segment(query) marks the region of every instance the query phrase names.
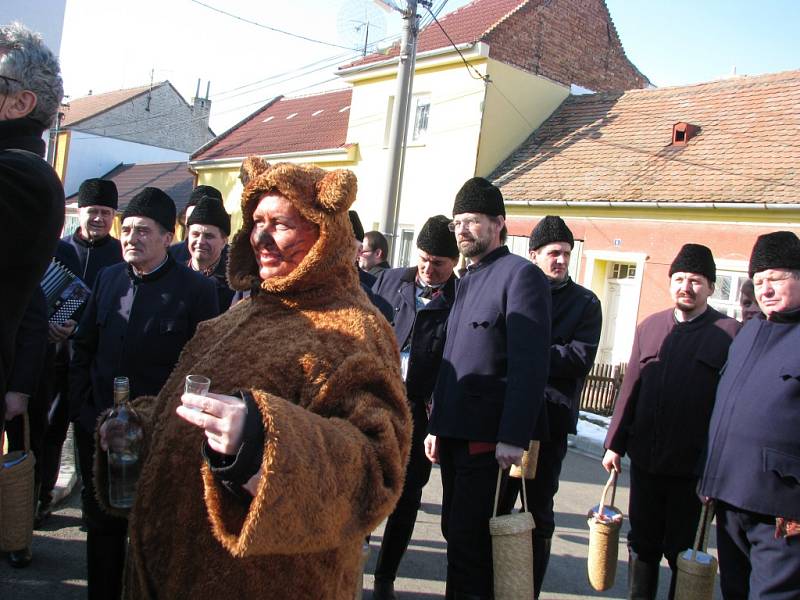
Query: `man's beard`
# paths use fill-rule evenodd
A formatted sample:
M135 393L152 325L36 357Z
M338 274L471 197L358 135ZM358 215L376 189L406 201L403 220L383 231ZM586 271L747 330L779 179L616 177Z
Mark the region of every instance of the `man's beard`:
M481 254L485 253L489 246L490 240L486 239L473 238L470 240L463 240L458 242L458 246L460 251L465 257L470 258L481 255Z

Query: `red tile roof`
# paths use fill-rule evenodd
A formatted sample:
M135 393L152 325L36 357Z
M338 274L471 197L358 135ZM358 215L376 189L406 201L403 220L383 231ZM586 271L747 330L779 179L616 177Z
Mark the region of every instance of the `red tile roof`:
M437 20L456 45L476 42L486 35L498 24L531 0L475 0ZM416 52L421 53L450 46L451 44L438 25L431 23L420 32ZM370 55L342 67L342 69L379 62L399 54L399 42L385 51ZM427 15L425 11L419 10L421 15Z
M352 90L348 89L295 98L280 98L271 102L231 129L214 139L191 156L191 160L204 160L322 150L344 147L347 133Z
M194 186L194 175L189 171L187 162L172 162L168 163L136 164L119 165L101 178L113 180L117 187L119 196L119 210L124 209L133 197L145 187L156 187L167 193L174 200L178 212L182 211L189 199L189 195ZM77 194L73 194L65 200L69 203L77 201Z
M152 89L150 85L136 87L112 91L104 93L96 94L70 100L64 111L65 115L61 127L68 127L86 119L97 115L126 102ZM153 83L153 88L158 87L166 82Z
M568 97L558 110L491 175L507 200L541 200L635 202L699 202L800 204L800 70L768 75L735 78L696 85ZM685 122L701 127L699 133L684 146L671 146L673 124Z

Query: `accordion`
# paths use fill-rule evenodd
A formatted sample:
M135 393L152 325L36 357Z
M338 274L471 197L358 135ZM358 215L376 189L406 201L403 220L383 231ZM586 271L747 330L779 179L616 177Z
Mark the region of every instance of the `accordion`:
M48 322L56 324L60 324L67 320L72 319L89 298L92 292L78 277L56 260L52 260L41 282L41 287L46 297L48 309Z

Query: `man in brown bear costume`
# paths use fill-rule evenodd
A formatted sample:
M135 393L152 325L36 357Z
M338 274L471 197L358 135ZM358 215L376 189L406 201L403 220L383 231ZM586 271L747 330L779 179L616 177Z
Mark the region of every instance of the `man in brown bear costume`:
M362 539L390 513L401 491L410 442L410 424L392 329L363 293L352 265L352 232L346 211L356 197L356 176L345 170L328 172L310 165L268 164L256 159L247 159L248 182L242 197L243 228L235 235L230 249L229 282L236 290L251 289L254 293L220 317L200 325L159 396L138 398L133 404L147 425L148 449L130 519L130 541L124 598L250 598L336 600L353 598L359 583ZM311 246L304 253L296 254L280 241L293 227L313 231ZM210 377L212 393L205 397L183 393L185 376L193 372ZM96 472L98 493L107 495L104 456L100 452ZM263 208L270 201L287 207L282 212Z

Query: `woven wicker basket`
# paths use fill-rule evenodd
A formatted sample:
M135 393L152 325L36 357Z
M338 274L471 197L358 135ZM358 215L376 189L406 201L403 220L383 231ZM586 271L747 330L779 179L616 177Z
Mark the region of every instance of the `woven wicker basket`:
M529 449L524 452L520 466L512 465L508 476L516 478L522 478L530 480L535 479L538 462L540 443L538 440L532 440L529 445Z
M714 593L714 587L717 570L717 559L706 552L711 522L713 518L713 511L710 505L706 503L703 507L693 548L686 550L677 557L677 574L674 600L712 600Z
M621 511L613 506L616 490L617 473L613 469L603 490L597 511L590 510L588 522L590 531L588 560L587 567L589 582L593 589L597 591L605 591L614 586L618 557L619 534L622 524ZM620 515L619 519L607 520L596 517L610 511ZM610 501L607 505L607 495L610 488L612 493Z
M30 451L30 439L28 416L24 413L24 450L10 452L0 457L0 551L11 552L31 547L33 533L34 503L34 457Z
M498 473L496 492L493 513L489 526L492 542L494 593L494 600L516 600L533 598L533 561L532 532L535 526L533 516L528 510L525 486L522 484L523 512L497 516L497 511L502 474L502 468Z

